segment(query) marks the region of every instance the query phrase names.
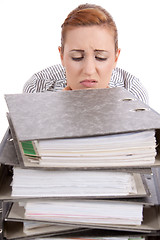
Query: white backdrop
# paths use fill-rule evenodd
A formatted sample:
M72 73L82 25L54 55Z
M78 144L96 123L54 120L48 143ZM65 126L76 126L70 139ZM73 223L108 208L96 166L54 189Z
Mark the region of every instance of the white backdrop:
M69 12L80 4L87 1L75 0L57 0L0 0L0 80L1 84L0 91L0 140L1 140L8 125L6 117L7 107L4 98L4 94L13 93L21 93L24 84L34 73L54 64L60 63L58 48L60 44L60 39L61 25ZM160 37L160 16L159 11L160 9L159 0L97 0L91 1L89 0L86 2L98 4L107 9L113 17L117 25L119 33L119 46L121 49L121 54L119 59L118 66L126 70L139 78L148 91L150 102L150 106L160 113L160 98L159 93L160 81L159 77Z

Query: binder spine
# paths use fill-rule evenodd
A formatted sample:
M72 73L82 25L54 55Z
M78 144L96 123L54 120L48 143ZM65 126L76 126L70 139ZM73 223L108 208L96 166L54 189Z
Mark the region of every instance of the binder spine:
M155 184L156 193L157 193L158 204L160 205L160 168L158 167L156 168L152 168L153 176Z
M2 211L3 213L2 209L3 211L3 205L1 200L0 202L0 239L3 239L3 216Z
M0 145L0 164L9 165L13 166L12 165L16 166L20 164L19 163L17 157L15 148L12 136L9 128L8 128L4 136Z
M5 145L7 139L9 134L9 130L10 132L9 128L8 128L0 144L0 155L1 155Z

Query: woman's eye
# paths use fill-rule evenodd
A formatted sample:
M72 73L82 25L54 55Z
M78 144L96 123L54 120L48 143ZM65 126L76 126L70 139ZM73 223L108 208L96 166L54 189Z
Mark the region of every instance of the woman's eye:
M99 61L106 61L107 59L107 57L101 57L95 56L95 58Z
M76 61L80 61L83 60L83 57L72 57L72 60Z

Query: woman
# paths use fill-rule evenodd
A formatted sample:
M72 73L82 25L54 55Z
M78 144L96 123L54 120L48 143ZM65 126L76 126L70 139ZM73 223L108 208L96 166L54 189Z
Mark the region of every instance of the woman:
M116 67L117 62L120 54L120 50L118 47L118 35L116 26L114 21L110 14L106 10L99 6L90 4L84 4L73 10L68 16L62 25L61 46L59 49L62 65L57 65L53 66L33 75L31 79L24 85L24 92L38 92L50 90L56 90L64 88L66 90L85 89L94 88L124 87L139 99L147 103L147 95L145 90L137 78L123 70Z

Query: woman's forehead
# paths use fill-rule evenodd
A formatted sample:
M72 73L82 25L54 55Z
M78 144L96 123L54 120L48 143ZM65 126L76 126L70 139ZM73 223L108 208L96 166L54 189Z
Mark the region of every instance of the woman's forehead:
M95 50L102 50L107 51L106 47L107 45L113 47L114 47L114 37L112 32L108 29L103 27L97 26L80 26L82 27L78 27L70 29L67 32L65 40L65 45L69 47L67 48L72 48L69 50L79 50L77 49L83 50L86 48L85 47L89 46Z

